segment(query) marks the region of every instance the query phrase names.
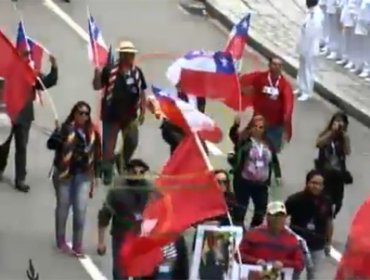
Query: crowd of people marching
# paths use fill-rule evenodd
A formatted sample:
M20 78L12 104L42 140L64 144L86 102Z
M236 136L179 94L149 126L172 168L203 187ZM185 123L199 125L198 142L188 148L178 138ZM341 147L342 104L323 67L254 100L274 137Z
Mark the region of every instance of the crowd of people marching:
M232 37L224 52L191 52L180 59L190 64L195 60L212 60L216 69L207 79L215 84L204 86L200 74L182 65L178 76L174 75L177 66L170 66L167 76L177 89L169 95L154 86L150 95L143 70L135 64L136 48L132 42L122 40L117 49L118 60L111 59L111 52L103 68L96 67L92 84L93 90L102 91L101 113L102 129L92 121L90 104L79 100L72 108L65 121L59 123L47 141L47 148L55 153L51 175L56 197L55 222L55 239L58 250L84 259L83 240L86 211L89 199L93 197L95 187L101 178L104 185L111 186L97 218L98 232L97 253L102 256L107 252L105 232L111 223L113 270L113 280L126 279L131 276L141 279L189 279L188 249L183 234L188 227L203 224L242 226L244 233L240 246L236 248L235 259L239 262L264 266L270 264L275 272L287 267L294 270L294 279L299 279L306 268L307 279L316 279L325 255L330 254L333 231L333 221L342 208L345 185L354 182L345 162L351 151L347 115L342 112L335 113L317 136L317 158L313 160L313 168L302 181L303 187L284 201L276 201L271 195L271 188L280 186L285 171L281 169L279 155L292 136L292 120L294 100L293 88L282 72L282 60L278 57L270 57L267 70L241 74L237 80L238 94L221 100L229 107L240 111L251 106L254 113L247 126L242 126L239 113L229 131L229 137L234 146L233 152L229 153L224 170L212 170L209 165L207 141L218 142L221 138L216 123L205 115L208 89L218 87L228 93L234 85L217 82L235 75L234 62L238 57ZM33 99L37 90L49 88L57 84L58 68L54 57L50 56L51 69L48 75L39 74L33 87L33 98L27 100L14 120L11 135L0 147L0 174L5 171L11 140L15 138L15 188L26 193L31 189L26 183L26 160L28 136L33 118ZM188 213L191 217L173 232L162 229L174 214L156 202L165 196L168 187L175 179L180 190L188 175L194 190L199 179L209 187L201 212L208 207L206 201L213 200L214 210L210 205L208 214ZM160 130L164 141L169 145L170 157L163 170L178 169L170 174L160 173L162 189L153 178L150 164L141 159L132 159L139 142L139 131L148 110L161 122ZM338 52L333 29L329 29L327 45L332 54L342 54L341 59L354 62L348 52ZM72 247L67 246L66 225L70 208L73 213ZM305 71L298 73L298 86L307 90L310 83ZM318 8L318 1L306 0L309 13L305 28L309 26L313 11ZM234 36L241 30L246 33L247 16L235 27ZM245 223L250 201L255 205L249 227ZM338 20L327 2L326 7L328 22ZM313 53L301 53L301 63L312 57ZM119 133L122 137L122 147L115 153ZM317 32L311 45L316 48L320 39ZM29 49L20 52L25 61L30 56ZM182 168L188 170L178 176L172 175ZM344 1L342 15L351 1ZM158 231L164 235L153 237L151 231ZM359 17L348 28L358 24L363 19ZM156 217L155 222L147 217L149 212ZM197 205L196 199L186 203ZM170 194L174 200L175 195L173 190ZM208 121L209 127L201 126ZM0 90L6 94L4 85ZM171 205L173 212L177 205ZM194 122L192 118L203 121ZM189 169L184 167L194 165Z

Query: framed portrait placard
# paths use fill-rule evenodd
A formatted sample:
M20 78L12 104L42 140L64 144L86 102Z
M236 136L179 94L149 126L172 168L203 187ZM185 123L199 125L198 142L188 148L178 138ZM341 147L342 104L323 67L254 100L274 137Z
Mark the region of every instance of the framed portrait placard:
M243 230L241 227L231 226L220 227L215 225L199 225L197 228L195 244L191 269L190 272L190 280L207 279L218 279L222 280L239 279L239 266L235 260L234 255L243 237Z
M262 266L242 264L242 265L237 264L240 268L240 280L262 280L266 279L277 280L292 280L293 276L293 269L291 268L285 268L281 271L278 273L263 273L262 274L263 270ZM271 266L267 266L267 271L271 271Z

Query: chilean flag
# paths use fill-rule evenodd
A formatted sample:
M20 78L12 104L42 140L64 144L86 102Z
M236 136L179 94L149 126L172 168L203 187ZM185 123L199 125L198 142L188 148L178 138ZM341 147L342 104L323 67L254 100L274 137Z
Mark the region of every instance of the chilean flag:
M36 74L40 72L40 68L41 68L43 48L39 49L40 45L35 43L35 41L34 41L26 35L25 29L22 21L20 21L18 25L17 33L16 46L17 51L22 53L26 52L28 53L27 57L27 61L31 67L32 69L36 70L35 76ZM40 91L35 92L37 93L34 100L38 103L43 104L41 93Z
M30 55L34 65L33 64L34 68L38 73L41 72L42 62L43 57L44 53L45 53L50 56L50 52L43 46L40 43L29 37L27 37L28 44L30 51Z
M214 120L199 111L192 105L179 99L176 93L172 93L166 92L159 88L152 86L152 91L154 95L159 103L162 112L168 120L170 122L179 127L187 134L191 134L195 132L199 134L202 139L217 143L221 141L223 136L221 129L217 125Z
M93 63L95 67L102 67L106 65L108 54L108 48L104 40L101 32L94 19L91 15L89 11L88 13L88 25L89 37L88 52L89 58Z
M176 60L168 69L166 75L170 82L175 86L179 86L182 91L190 93L195 96L213 99L218 99L222 101L231 98L239 98L239 83L232 57L229 53L223 52L191 51L184 56Z
M28 39L27 38L24 26L22 22L19 22L17 32L16 44L16 48L18 51L19 52L23 54L23 53L27 52L28 56L27 57L27 61L33 69L33 67L34 63L33 63L31 55L31 51Z
M238 61L239 60L243 57L244 48L248 37L248 32L250 25L250 19L251 15L249 12L245 17L240 20L240 22L235 25L230 33L228 41L224 49L224 52L227 52L231 54L234 60Z

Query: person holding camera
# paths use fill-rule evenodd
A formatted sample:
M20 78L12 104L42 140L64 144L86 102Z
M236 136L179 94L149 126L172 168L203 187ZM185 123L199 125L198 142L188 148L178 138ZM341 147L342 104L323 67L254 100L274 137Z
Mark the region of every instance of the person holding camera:
M349 124L348 117L344 112L339 112L333 115L329 123L324 131L320 133L316 142L316 146L318 149L318 157L315 161L315 167L324 175L324 193L332 200L334 217L338 214L342 206L344 195L344 184L353 184L353 179L351 173L347 170L346 163L346 159L350 154L351 151L350 146L350 139L347 133L348 126Z

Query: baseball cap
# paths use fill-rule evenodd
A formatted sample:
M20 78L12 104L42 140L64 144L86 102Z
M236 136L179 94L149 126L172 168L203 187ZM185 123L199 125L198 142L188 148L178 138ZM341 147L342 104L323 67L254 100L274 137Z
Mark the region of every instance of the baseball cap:
M270 215L275 215L279 213L287 214L286 208L284 203L280 201L272 201L274 202L270 202L267 207L267 213Z

